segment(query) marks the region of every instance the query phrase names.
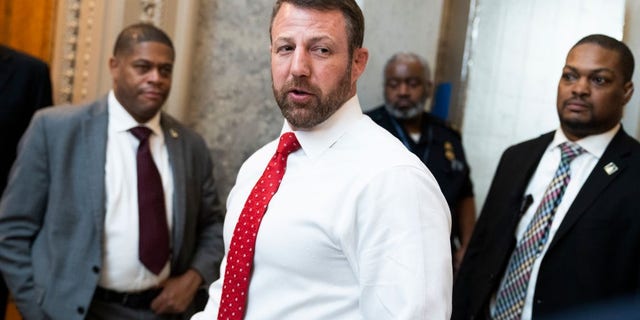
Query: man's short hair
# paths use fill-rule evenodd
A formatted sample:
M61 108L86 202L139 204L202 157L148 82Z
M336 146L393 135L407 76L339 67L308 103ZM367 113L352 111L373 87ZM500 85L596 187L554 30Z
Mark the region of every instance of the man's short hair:
M399 52L392 55L387 61L384 67L383 72L383 79L386 78L386 72L390 65L397 62L402 61L411 61L411 60L419 62L422 67L423 71L423 76L425 81L430 81L431 75L430 67L426 59L419 55L415 53L411 52Z
M364 17L362 12L355 0L277 0L274 6L272 13L271 22L269 30L270 36L273 22L282 4L289 3L297 7L322 11L338 10L342 12L345 18L349 44L349 51L351 55L358 48L362 48L364 37Z
M147 23L137 23L127 27L121 31L116 40L113 51L113 55L116 56L123 53L129 53L136 44L149 41L162 43L169 47L175 52L172 42L168 35L163 31L154 25Z
M578 41L572 48L572 49L582 44L589 44L587 43L595 44L603 48L615 51L619 54L623 75L625 82L631 81L634 69L634 58L632 53L626 44L614 38L601 34L591 34Z

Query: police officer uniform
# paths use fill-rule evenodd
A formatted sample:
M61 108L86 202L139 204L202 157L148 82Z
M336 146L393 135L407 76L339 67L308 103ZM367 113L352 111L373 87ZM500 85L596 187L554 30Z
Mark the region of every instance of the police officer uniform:
M366 113L372 120L395 136L412 152L418 156L429 169L436 179L446 199L452 213L455 213L456 207L460 200L473 196L473 191L469 168L463 150L460 134L444 121L426 112L422 116L421 136L416 143L404 128L401 123L387 112L383 105ZM452 250L459 246L454 242L458 240L460 232L456 214L452 214L452 230L451 234L452 244Z

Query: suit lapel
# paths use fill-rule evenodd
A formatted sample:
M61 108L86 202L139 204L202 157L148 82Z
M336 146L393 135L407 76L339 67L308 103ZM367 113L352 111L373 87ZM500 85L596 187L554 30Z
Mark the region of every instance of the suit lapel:
M526 195L524 194L531 178L537 168L541 158L554 137L554 131L541 136L537 139L522 152L518 156L511 165L514 170L511 175L514 187L510 192L512 193L510 197L515 204L517 204L517 210L518 214L515 220L517 226L523 212L521 207Z
M525 191L532 176L535 171L542 156L550 142L551 142L555 133L551 132L542 136L528 144L520 147L522 150L515 151L513 156L509 158L510 163L505 164L509 169L505 171L505 175L511 178L507 190L503 191L509 193L508 200L509 206L508 213L498 225L507 227L506 229L494 235L493 243L499 243L509 249L500 251L502 255L497 259L495 259L498 268L503 268L506 264L516 243L515 230L523 214L523 203L525 199Z
M80 172L94 173L82 178L87 179L87 208L94 213L95 217L96 229L102 235L104 225L105 213L105 172L106 150L108 123L107 101L106 97L91 105L87 117L82 124L82 141L83 145L79 149L85 159L84 164L85 168Z
M611 142L587 179L573 202L554 237L550 245L550 249L562 238L579 219L582 215L600 195L604 189L622 173L628 165L629 157L631 151L627 140L628 138L622 127ZM606 172L605 167L610 163L614 163L618 169L610 174Z
M183 233L185 223L186 197L187 199L185 164L183 146L184 148L182 133L172 119L163 113L161 116L161 125L164 135L165 142L173 175L174 190L173 207L173 226L172 235L173 261L175 262L179 254L178 250L181 248L184 234Z

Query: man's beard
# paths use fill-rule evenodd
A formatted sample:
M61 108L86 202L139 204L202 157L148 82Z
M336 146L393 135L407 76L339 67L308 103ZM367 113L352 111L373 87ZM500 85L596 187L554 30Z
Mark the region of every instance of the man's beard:
M279 90L272 86L275 98L285 119L295 128L306 129L310 129L323 122L327 119L346 102L349 97L351 86L351 62L343 76L338 83L335 89L325 95L320 88L309 83L306 78L295 77L283 85L283 87ZM308 103L292 103L287 98L289 92L292 88L297 88L313 95Z
M424 110L425 102L419 102L408 108L401 109L394 106L387 101L385 101L385 108L388 113L395 118L404 120L413 118L421 114Z

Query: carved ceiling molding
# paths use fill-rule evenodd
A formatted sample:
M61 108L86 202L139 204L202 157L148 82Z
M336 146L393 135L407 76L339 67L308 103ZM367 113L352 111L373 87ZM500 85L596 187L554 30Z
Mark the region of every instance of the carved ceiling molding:
M59 79L60 82L56 94L59 102L64 103L71 103L73 99L73 90L75 79L75 74L77 55L78 39L80 15L81 0L66 0L67 9L65 12L64 19L66 22L64 26L62 47L63 53L60 61L58 61L62 67L61 77Z
M140 22L152 23L157 26L161 26L163 21L164 13L164 0L140 0L141 9L140 19L139 17Z

